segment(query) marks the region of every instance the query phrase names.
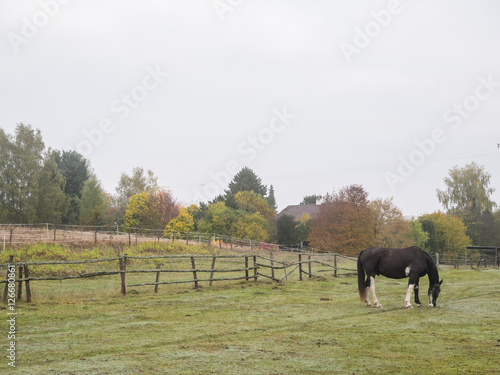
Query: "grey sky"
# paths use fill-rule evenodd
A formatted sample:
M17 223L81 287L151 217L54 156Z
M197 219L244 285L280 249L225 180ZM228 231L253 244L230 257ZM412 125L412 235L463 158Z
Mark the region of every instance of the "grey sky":
M392 196L405 215L415 215L440 209L436 192L451 167L476 161L492 174L492 187L500 186L499 120L500 116L500 3L493 1L415 1L221 0L135 1L121 0L99 1L66 0L14 1L0 0L0 126L11 133L20 121L40 129L46 145L56 149L74 149L85 154L107 191L113 193L122 172L130 173L134 165L153 170L162 186L170 187L178 200L187 203L221 192L232 172L246 165L253 169L267 185L274 184L279 208L299 203L304 195L323 194L350 184L362 184L373 198ZM493 196L500 204L500 191Z

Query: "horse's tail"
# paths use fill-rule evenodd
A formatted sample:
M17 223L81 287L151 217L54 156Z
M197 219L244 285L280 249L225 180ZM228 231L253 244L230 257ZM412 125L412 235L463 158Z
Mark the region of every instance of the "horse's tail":
M358 289L360 298L362 302L366 302L366 295L367 289L366 291L365 276L365 272L362 264L360 259L363 252L362 250L358 256L357 265L358 285Z

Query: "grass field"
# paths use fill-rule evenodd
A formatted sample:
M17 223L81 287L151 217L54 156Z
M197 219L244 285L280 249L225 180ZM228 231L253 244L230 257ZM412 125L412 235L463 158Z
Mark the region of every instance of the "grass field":
M6 356L2 355L0 373L48 374L352 374L500 374L500 300L498 291L500 269L440 269L440 275L444 280L437 308L403 309L406 281L377 278L377 294L385 309L367 308L359 301L355 277L334 277L328 274L301 282L293 280L280 284L262 281L221 283L195 290L189 285L161 286L158 294L154 294L151 287L130 289L126 297L119 296L118 276L83 280L51 281L34 283L34 300L32 304L17 301L16 342L16 369L8 368ZM3 326L7 327L7 312L2 304ZM7 349L9 341L4 333L2 347ZM421 280L421 288L426 290L428 283L427 278Z

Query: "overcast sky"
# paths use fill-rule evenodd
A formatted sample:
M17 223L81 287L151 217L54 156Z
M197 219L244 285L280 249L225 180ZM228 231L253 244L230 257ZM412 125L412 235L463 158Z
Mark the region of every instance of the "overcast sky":
M392 197L405 215L416 215L442 209L435 193L452 167L477 162L492 174L492 187L500 186L500 133L500 2L493 0L459 1L403 0L399 1L255 0L181 0L173 1L85 0L50 0L28 1L0 0L0 127L12 134L20 121L41 130L47 148L74 150L86 155L106 191L113 193L121 174L137 166L153 170L161 185L172 189L175 198L184 203L207 200L222 192L236 171L245 166L252 168L267 186L274 185L279 209L299 203L305 195L323 194L351 184L362 184L372 199ZM500 190L492 198L500 204Z

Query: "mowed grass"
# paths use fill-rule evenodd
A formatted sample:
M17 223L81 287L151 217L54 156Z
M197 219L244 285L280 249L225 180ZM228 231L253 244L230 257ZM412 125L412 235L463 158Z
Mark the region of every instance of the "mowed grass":
M28 374L338 374L500 374L500 297L498 292L500 269L440 269L440 275L444 280L437 308L424 307L408 310L403 308L407 280L393 280L377 277L377 294L385 309L367 308L359 301L356 277L335 277L329 274L299 282L296 274L283 284L260 281L215 283L211 288L204 283L199 290L194 290L190 284L161 286L156 295L150 286L130 288L126 297L119 296L119 276L92 279L34 283L34 303L17 302L16 369L8 369L6 356L2 355L0 373L16 372ZM427 302L428 281L421 279L422 301ZM0 310L4 317L2 325L6 328L7 311ZM4 333L2 348L7 348L8 340Z

